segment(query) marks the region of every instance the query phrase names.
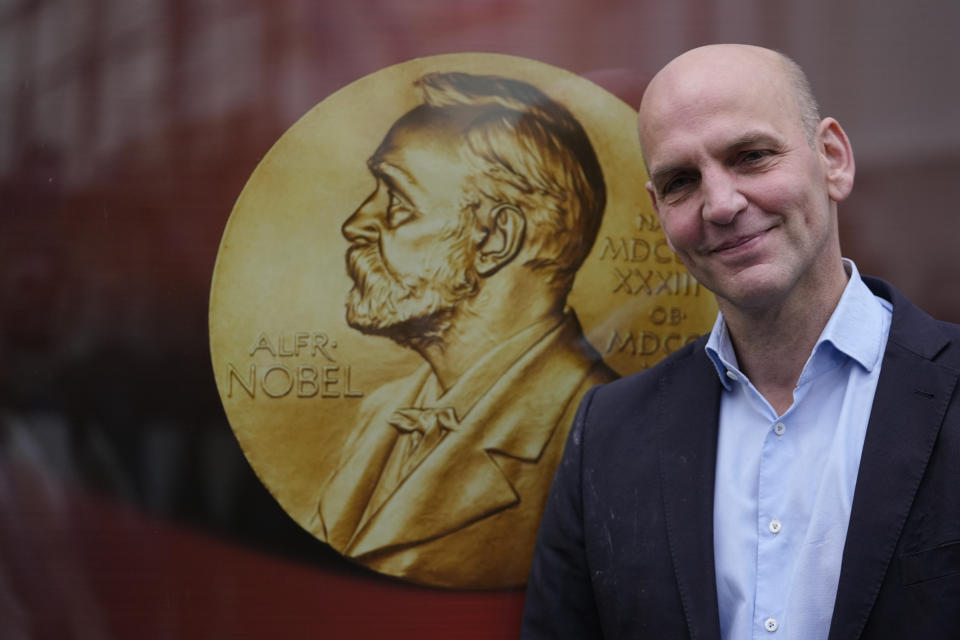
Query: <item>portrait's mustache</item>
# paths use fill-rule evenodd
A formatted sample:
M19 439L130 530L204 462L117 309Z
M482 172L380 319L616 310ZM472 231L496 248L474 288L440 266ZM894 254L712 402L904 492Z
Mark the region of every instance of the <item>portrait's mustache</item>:
M424 344L439 339L448 328L453 313L462 301L475 295L479 289L477 274L470 266L468 256L470 236L465 234L459 241L443 247L449 251L443 256L425 257L406 272L393 270L377 243L351 243L346 253L346 271L354 283L346 298L346 319L349 326L371 335L385 335L402 344L409 344L412 339Z
M347 273L354 283L354 286L361 295L366 295L369 289L377 283L385 281L393 285L405 289L404 283L393 276L387 267L377 245L373 244L366 244L362 245L352 245L346 253Z

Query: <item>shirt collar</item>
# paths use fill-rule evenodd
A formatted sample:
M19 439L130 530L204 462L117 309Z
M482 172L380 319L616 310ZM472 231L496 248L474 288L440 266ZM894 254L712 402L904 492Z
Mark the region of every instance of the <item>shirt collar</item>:
M849 279L840 300L817 341L801 377L803 381L815 355L828 345L859 363L865 370L870 371L880 364L884 349L884 315L892 308L890 303L875 296L862 280L854 261L844 258L844 266L848 273ZM722 384L727 390L731 389L731 373L735 376L743 375L739 370L735 352L721 312L717 317L706 346L706 351L716 369Z
M732 390L731 382L728 376L732 371L735 375L738 371L738 366L736 357L722 313L718 312L714 325L710 333L705 349L716 369L721 382L725 389Z

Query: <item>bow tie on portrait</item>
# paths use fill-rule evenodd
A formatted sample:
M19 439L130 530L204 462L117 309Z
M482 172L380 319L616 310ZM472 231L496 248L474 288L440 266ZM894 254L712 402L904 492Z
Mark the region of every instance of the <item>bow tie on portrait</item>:
M417 432L422 438L439 428L447 431L454 430L460 425L454 407L443 407L441 408L406 408L396 410L387 421L401 433L410 433Z
M443 438L447 432L458 429L460 422L453 407L443 407L441 408L406 408L397 410L388 418L388 423L398 430L399 434L409 436L402 460L401 467L401 478L410 473Z

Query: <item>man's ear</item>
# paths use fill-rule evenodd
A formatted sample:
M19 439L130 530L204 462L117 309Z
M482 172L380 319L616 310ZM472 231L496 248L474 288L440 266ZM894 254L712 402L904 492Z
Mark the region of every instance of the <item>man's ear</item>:
M501 204L494 207L489 214L489 226L478 243L475 261L475 268L478 274L483 277L488 277L512 260L519 252L523 244L526 222L525 217L520 208L509 204Z
M853 187L855 171L855 165L852 147L846 134L838 122L833 118L828 117L821 121L817 130L817 149L826 170L826 178L829 197L835 202L841 202L848 197Z

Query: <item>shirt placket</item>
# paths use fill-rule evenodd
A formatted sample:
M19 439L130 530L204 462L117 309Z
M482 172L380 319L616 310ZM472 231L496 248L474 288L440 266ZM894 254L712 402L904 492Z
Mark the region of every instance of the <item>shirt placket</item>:
M768 415L767 431L761 453L757 491L757 569L753 632L752 637L757 639L782 637L786 599L789 591L790 559L786 553L787 548L788 528L791 524L790 514L784 512L788 479L792 475L790 467L792 462L785 439L788 435L788 415L778 419L771 411Z

